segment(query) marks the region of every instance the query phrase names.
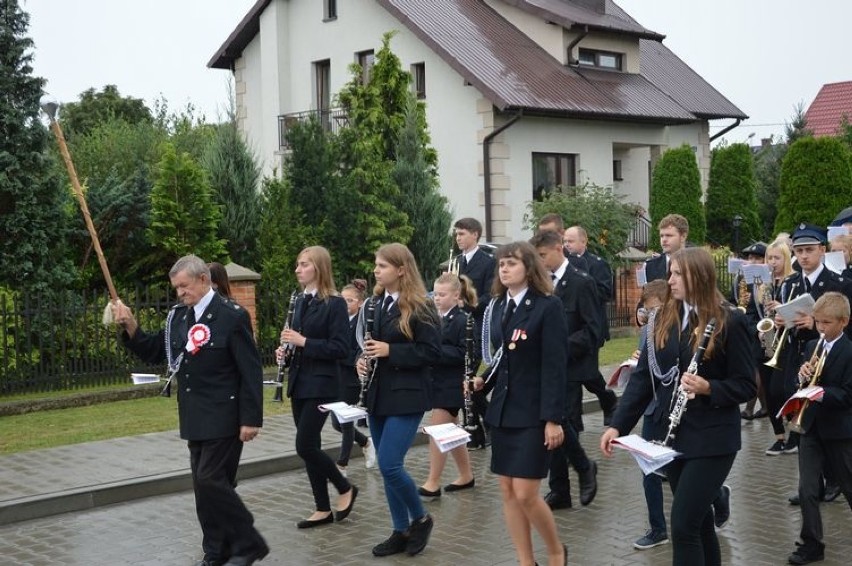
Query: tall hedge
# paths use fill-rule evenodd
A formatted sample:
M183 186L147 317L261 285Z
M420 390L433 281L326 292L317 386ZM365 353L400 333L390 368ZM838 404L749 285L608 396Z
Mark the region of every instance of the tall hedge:
M667 150L661 157L654 168L650 196L649 211L653 226L657 225L662 218L668 214L677 213L687 218L690 227L689 241L699 244L704 243L706 234L706 224L703 205L701 200L702 194L699 172L695 155L690 146L684 144L680 147Z
M756 180L751 149L745 144L740 143L714 149L712 155L710 174L705 206L708 241L733 248L738 244L740 248L752 241L763 240L758 213L756 194ZM734 216L740 216L742 220L738 232L732 228Z
M778 212L775 222L775 232L791 230L801 222L807 222L826 227L838 212L849 205L852 200L852 166L849 152L841 141L832 137L811 138L807 137L798 140L791 145L782 163Z

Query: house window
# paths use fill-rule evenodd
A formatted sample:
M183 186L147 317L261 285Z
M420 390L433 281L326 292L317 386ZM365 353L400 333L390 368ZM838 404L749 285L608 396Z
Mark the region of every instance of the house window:
M314 74L315 106L324 129L330 129L329 118L331 103L330 72L330 60L324 60L313 63L313 68Z
M337 17L337 0L324 0L324 21L335 20Z
M411 66L412 82L413 91L418 99L426 99L425 70L425 63L416 63Z
M623 63L623 54L611 52L586 49L580 49L578 62L582 66L599 67L597 68L622 71Z
M544 153L532 153L533 175L533 200L540 201L557 187L564 186L574 186L576 182L576 172L575 168L576 154Z
M623 181L622 166L622 160L613 160L613 181Z
M366 50L368 51L356 52L356 61L362 70L362 84L366 85L370 81L372 70L375 60L374 50Z

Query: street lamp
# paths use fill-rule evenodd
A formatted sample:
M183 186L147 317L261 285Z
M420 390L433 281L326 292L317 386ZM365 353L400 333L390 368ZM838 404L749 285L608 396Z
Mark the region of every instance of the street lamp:
M740 227L742 223L743 217L738 214L734 216L733 221L734 234L733 239L733 251L735 255L739 255L739 233Z

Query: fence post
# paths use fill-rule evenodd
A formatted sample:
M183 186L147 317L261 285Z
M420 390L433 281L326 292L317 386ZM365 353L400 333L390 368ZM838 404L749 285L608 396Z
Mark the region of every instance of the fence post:
M261 279L261 275L249 269L232 262L225 266L229 281L231 285L231 291L234 299L239 305L247 310L250 316L253 332L257 338L257 314L256 309L257 305L256 290L257 282Z

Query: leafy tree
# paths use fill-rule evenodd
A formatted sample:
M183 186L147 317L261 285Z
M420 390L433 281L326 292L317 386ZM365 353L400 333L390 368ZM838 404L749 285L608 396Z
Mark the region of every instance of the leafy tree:
M421 105L414 95L409 93L403 126L395 149L396 157L393 172L393 176L402 193L402 209L406 212L414 230L409 246L421 272L428 277L438 272L440 263L445 259L443 252L451 246L451 240L449 235L452 219L448 199L440 194L433 168L428 164L423 142L423 130L420 118Z
M780 179L780 193L778 205L778 215L775 222L775 231L790 231L802 221L826 227L833 219L836 213L852 203L852 169L849 152L840 140L830 137L803 137L792 144L783 160Z
M63 105L62 112L63 128L68 134L69 138L87 134L98 125L114 119L119 119L129 124L152 123L154 118L142 99L121 96L116 85L107 85L99 92L92 87L80 94L79 102L71 102Z
M690 228L689 237L691 242L700 243L705 242L706 226L703 205L701 201L702 193L700 182L700 175L693 150L686 144L680 147L667 150L661 157L654 168L650 196L649 210L652 225L656 226L664 216L674 213L680 214L688 220ZM651 243L658 247L658 243Z
M763 239L757 211L756 182L751 150L747 144L739 143L713 149L706 200L707 237L710 241L728 245L733 249L737 245ZM740 216L742 221L738 231L732 230L732 219L736 216Z
M541 218L547 213L558 213L562 218L566 227L577 225L581 226L588 232L588 246L591 251L603 257L613 264L621 263L618 254L624 249L639 212L637 205L624 203L624 197L616 194L608 188L590 184L580 186L558 187L544 195L541 201L531 201L528 205L528 211L524 216L525 226L530 229L537 227Z
M291 196L291 186L285 177L267 177L262 180L261 197L262 205L261 209L259 233L259 248L261 260L262 285L271 285L276 289L283 288L289 290L296 289L298 284L294 272L295 260L298 254L306 245L305 234L311 228L301 223L301 211L293 203Z
M0 110L0 282L18 290L46 292L66 287L75 276L64 249L68 219L64 211L69 202L59 176L52 173L51 158L47 150L50 139L39 115L39 102L43 93L44 79L32 76L33 42L26 34L30 17L20 9L17 0L0 0Z
M228 252L232 260L242 265L260 268L260 260L257 248L257 241L261 203L258 183L260 179L260 170L244 140L238 131L234 113L232 113L229 121L219 126L212 144L208 146L203 163L215 195L223 210L223 214L218 233L227 243Z
M218 230L222 216L220 206L215 204L212 191L202 169L187 153L178 154L172 144L166 143L163 150L163 156L159 164L151 194L151 221L146 232L152 252L148 259L159 265L170 265L184 254L193 253L208 261L229 262L224 240L218 238Z

